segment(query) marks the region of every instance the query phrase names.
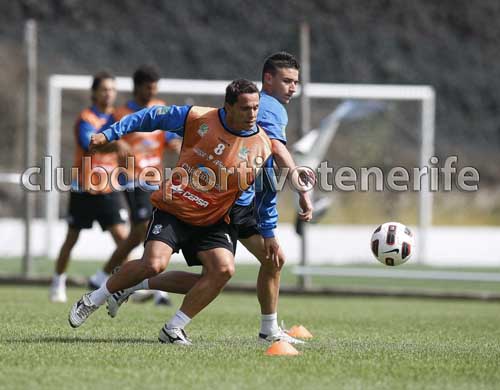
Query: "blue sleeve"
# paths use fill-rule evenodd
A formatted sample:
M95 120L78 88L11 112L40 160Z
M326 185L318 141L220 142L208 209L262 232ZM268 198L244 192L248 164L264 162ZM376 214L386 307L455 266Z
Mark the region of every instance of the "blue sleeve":
M103 131L103 133L109 141L114 141L131 132L151 132L158 129L172 132L182 136L184 131L184 125L191 106L173 106L153 106L133 113L126 116Z
M86 151L88 151L91 135L95 134L96 130L94 126L93 126L88 122L84 120L80 120L80 121L78 129L78 142L81 147Z
M265 238L269 238L274 237L274 230L276 227L278 219L277 205L277 195L275 187L273 183L274 173L272 155L265 163L264 167L259 174L260 177L256 181L255 206L257 225L260 234ZM258 181L260 181L262 185L259 185Z
M270 139L276 139L286 144L286 136L285 131L287 123L287 119L282 117L279 113L277 113L273 110L268 110L264 109L264 110L259 111L257 122L265 131Z

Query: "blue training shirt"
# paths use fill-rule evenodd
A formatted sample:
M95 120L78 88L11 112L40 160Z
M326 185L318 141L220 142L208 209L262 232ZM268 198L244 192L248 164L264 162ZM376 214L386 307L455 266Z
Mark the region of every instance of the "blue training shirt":
M276 139L286 144L286 127L288 123L288 116L284 105L275 98L262 91L261 90L257 123L263 128L270 139ZM255 187L253 186L244 192L236 202L237 205L244 206L250 205L254 199L255 193Z
M126 104L127 108L129 108L132 112L136 112L148 107L144 106L140 106L135 100L129 100ZM182 137L174 133L169 131L165 131L165 133L164 137L166 142L168 143L173 140L182 138Z

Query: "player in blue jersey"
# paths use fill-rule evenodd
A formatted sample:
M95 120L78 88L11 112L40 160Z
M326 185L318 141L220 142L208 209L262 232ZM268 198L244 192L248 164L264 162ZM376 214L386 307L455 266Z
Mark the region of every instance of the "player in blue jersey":
M269 342L282 340L293 343L298 343L299 341L287 335L278 325L277 312L280 281L280 273L283 263L275 264L268 258L263 245L263 238L257 229L254 214L255 192L251 189L244 193L237 201L231 212L232 225L236 231L237 238L261 263L257 281L257 294L261 309L261 325L259 333L259 340ZM273 156L280 168L295 169L295 164L292 157L286 147L286 127L288 123L288 117L285 105L289 103L296 90L299 79L300 66L297 60L289 53L279 52L268 57L265 61L262 73L262 86L261 97L257 122L266 132L272 143ZM301 210L299 217L305 221L309 221L312 216L312 205L307 192L303 192L299 194ZM185 257L193 255L184 252Z
M233 230L234 244L238 240L261 262L257 283L257 294L261 309L261 325L259 333L259 340L267 342L282 340L293 343L298 343L299 341L287 335L278 325L277 313L280 279L280 273L284 260L284 255L279 256L280 262L272 262L264 247L264 237L258 229L254 211L255 193L253 188L243 193L231 210L231 223ZM288 118L285 106L290 100L295 92L298 83L300 66L297 60L289 53L279 52L268 57L264 64L262 74L262 90L260 94L260 103L257 122L266 132L272 143L273 156L280 168L294 169L296 165L286 147L286 129ZM178 293L186 293L199 276L184 272L168 272L148 280L148 288ZM302 210L298 215L302 220L309 221L312 216L312 206L308 192L301 192L299 196L299 203ZM112 297L108 300L108 309L111 316L115 316L120 305L127 298L127 293L117 300ZM182 248L184 255L188 262L196 257L195 253L187 246Z

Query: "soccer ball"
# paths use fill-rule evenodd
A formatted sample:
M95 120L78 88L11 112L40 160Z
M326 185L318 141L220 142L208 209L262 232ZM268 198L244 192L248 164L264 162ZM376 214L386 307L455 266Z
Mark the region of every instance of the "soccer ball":
M414 243L414 238L413 234L409 228L402 224L397 222L387 222L376 228L371 238L371 250L378 261L388 266L394 266L402 264L409 260L415 248Z

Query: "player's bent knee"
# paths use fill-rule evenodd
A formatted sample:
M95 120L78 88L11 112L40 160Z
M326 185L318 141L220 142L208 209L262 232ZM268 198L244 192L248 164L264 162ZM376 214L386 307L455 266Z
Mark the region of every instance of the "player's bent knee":
M221 270L222 275L229 280L235 273L235 268L234 264L226 264Z
M153 257L155 258L150 258L145 261L144 264L145 271L149 278L150 277L151 277L159 274L165 270L167 266L168 262L165 258L159 257Z
M224 284L229 280L231 279L235 272L235 269L234 264L230 263L225 263L219 265L210 271L209 272L211 278L223 284Z
M147 274L146 277L154 276L164 271L168 265L172 251L169 245L159 241L147 241L144 252L142 258L142 265L143 271Z

